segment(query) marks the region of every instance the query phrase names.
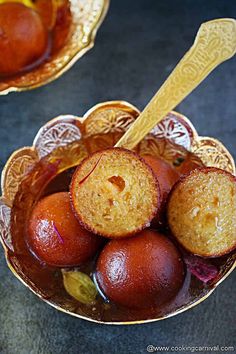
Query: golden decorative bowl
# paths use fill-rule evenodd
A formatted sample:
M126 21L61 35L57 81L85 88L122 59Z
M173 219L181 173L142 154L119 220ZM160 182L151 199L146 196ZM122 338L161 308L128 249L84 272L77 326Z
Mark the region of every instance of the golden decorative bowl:
M39 279L32 276L33 268L40 265L26 266L23 262L21 253L13 252L14 244L12 237L12 224L16 222L20 229L23 222L14 210L14 206L18 201L18 211L25 215L28 211L25 205L32 205L37 198L40 189L48 180L70 167L75 166L86 156L94 150L113 145L127 129L140 113L138 109L127 102L119 101L100 103L88 111L82 118L70 115L59 116L45 124L38 132L31 147L25 147L13 153L6 164L1 177L2 195L0 202L0 239L4 249L7 264L15 276L41 299L57 309L74 316L98 323L117 324L145 323L159 320L176 315L191 308L206 299L214 290L233 270L236 264L236 251L217 260L218 272L217 278L205 284L195 279L194 275L189 275L187 280L189 285L188 294L167 311L152 317L143 318L141 313L135 321L129 319L125 320L115 319L111 321L100 314L96 314L85 305L81 304L74 300L61 288L60 292L54 292L52 284L42 285ZM187 118L176 112L170 112L138 146L139 153L152 152L152 154L162 156L171 162L177 156L181 157L187 150L193 152L208 166L213 166L224 169L235 175L235 165L232 157L225 147L217 140L209 137L201 137ZM168 138L168 144L160 144L161 141L165 142ZM177 151L175 143L179 144Z
M3 80L0 79L0 95L4 95L15 91L19 92L39 87L48 83L56 79L69 69L71 68L74 63L84 55L87 51L93 47L97 31L104 19L109 7L109 0L70 0L70 5L72 17L72 27L70 36L67 42L60 51L54 55L47 61L43 63L33 70L16 77Z

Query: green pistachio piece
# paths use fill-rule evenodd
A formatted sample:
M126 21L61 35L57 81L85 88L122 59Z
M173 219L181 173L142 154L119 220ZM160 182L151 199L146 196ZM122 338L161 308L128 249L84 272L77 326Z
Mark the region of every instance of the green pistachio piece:
M78 271L66 271L62 270L64 286L67 292L74 298L80 302L84 304L92 304L95 302L97 294L98 293L95 285L88 275Z

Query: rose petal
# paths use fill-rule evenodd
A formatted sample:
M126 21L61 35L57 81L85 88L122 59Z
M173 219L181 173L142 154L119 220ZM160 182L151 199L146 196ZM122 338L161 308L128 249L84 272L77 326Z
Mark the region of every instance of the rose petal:
M191 273L195 276L200 280L205 283L209 282L209 281L214 279L218 275L218 271L217 267L211 264L207 261L199 257L195 256L185 256L184 259L187 266Z

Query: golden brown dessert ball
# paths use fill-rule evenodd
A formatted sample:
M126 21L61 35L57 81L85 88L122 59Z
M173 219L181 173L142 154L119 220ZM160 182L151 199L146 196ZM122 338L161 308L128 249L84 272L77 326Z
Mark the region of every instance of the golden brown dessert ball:
M167 208L168 222L172 232L182 246L192 253L204 257L214 257L223 255L233 250L236 246L236 180L234 176L223 170L211 167L205 167L193 171L188 175L181 179L174 187L170 195Z
M41 260L50 265L62 267L79 265L85 262L95 254L101 243L101 239L97 236L83 229L75 217L71 208L69 194L66 192L60 192L48 196L40 200L34 208L28 224L28 230L27 241L29 246L35 255Z
M199 157L194 154L195 153L188 152L184 159L184 161L180 163L180 165L175 167L177 171L180 175L180 176L188 174L195 169L205 166Z
M180 177L179 173L168 163L163 159L149 155L148 155L143 156L143 157L146 163L151 167L155 174L159 182L160 188L161 193L164 200L166 199L170 191L173 186L178 180Z
M180 254L175 246L168 238L161 234L149 229L150 230L144 230L135 236L131 238L115 240L110 241L105 247L98 258L95 277L99 287L108 299L118 304L132 308L144 308L152 306L158 306L168 301L176 295L182 285L184 277L184 266Z
M10 3L4 3L0 5L0 75L9 75L16 74L42 57L48 46L48 33L42 22L38 13L32 9L20 3L8 2Z
M158 180L160 188L161 199L161 203L160 208L158 212L152 222L153 226L158 228L166 223L166 204L167 198L173 186L178 180L180 177L179 173L168 163L163 159L149 155L142 156L146 162L152 169Z
M55 18L55 24L53 30L53 35L52 52L54 53L60 50L66 43L69 37L69 35L71 31L72 18L71 9L71 5L69 0L65 0L58 4L57 5L57 12Z
M94 153L86 158L78 167L72 179L70 190L73 206L78 219L84 227L93 232L109 238L127 237L148 226L158 210L161 198L159 190L159 184L153 172L140 156L128 150L119 148L111 148Z

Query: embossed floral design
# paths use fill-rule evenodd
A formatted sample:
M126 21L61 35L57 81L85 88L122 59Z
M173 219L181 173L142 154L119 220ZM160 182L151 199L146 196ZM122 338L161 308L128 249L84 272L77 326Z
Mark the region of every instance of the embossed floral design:
M182 121L176 114L170 113L169 113L166 118L161 121L157 126L153 128L152 132L156 137L161 138L166 138L174 141L175 143L180 145L186 148L186 149L190 149L193 136L193 132L189 125L186 124L186 121Z
M16 193L21 182L23 178L26 174L38 160L38 156L36 152L31 148L26 147L19 150L11 156L10 162L3 171L1 185L2 183L2 188L4 197L9 200L9 204L13 202Z
M30 156L24 155L26 156L21 156L16 159L15 160L10 171L9 170L8 181L8 187L10 191L9 197L12 201L16 192L17 192L18 186L21 180L26 173L27 173L34 162Z
M170 139L166 140L165 138L161 137L157 137L150 135L147 138L142 141L139 145L139 153L142 155L149 154L163 158L171 163L177 158L179 157L183 157L183 159L186 155L186 150L181 146L180 145L176 146L176 144L171 140Z
M44 133L40 135L34 143L39 155L41 158L53 151L56 147L60 146L64 146L68 144L81 138L81 134L79 128L75 125L71 123L58 121L50 127L48 127Z
M201 137L193 143L192 147L192 151L202 160L205 165L210 166L214 166L225 170L233 174L235 174L235 166L232 162L233 159L225 147L218 141L212 138L201 138Z
M82 140L77 140L73 142L65 145L61 144L61 146L53 151L52 153L48 155L48 159L50 163L59 165L59 171L62 171L71 167L78 165L84 158L88 156L88 152L85 147ZM64 151L64 146L68 147L67 148L67 152L66 157L65 155L63 159L60 157L65 154Z
M13 250L12 241L11 243L10 224L11 208L6 205L3 201L4 200L0 200L0 239L6 247L12 250Z
M107 109L103 111L98 112L95 117L94 115L92 119L92 120L87 122L86 125L86 132L88 136L96 134L105 134L109 132L113 133L114 132L125 132L134 121L135 119L133 115L127 112L125 112L120 109L116 109L112 108L114 109Z

